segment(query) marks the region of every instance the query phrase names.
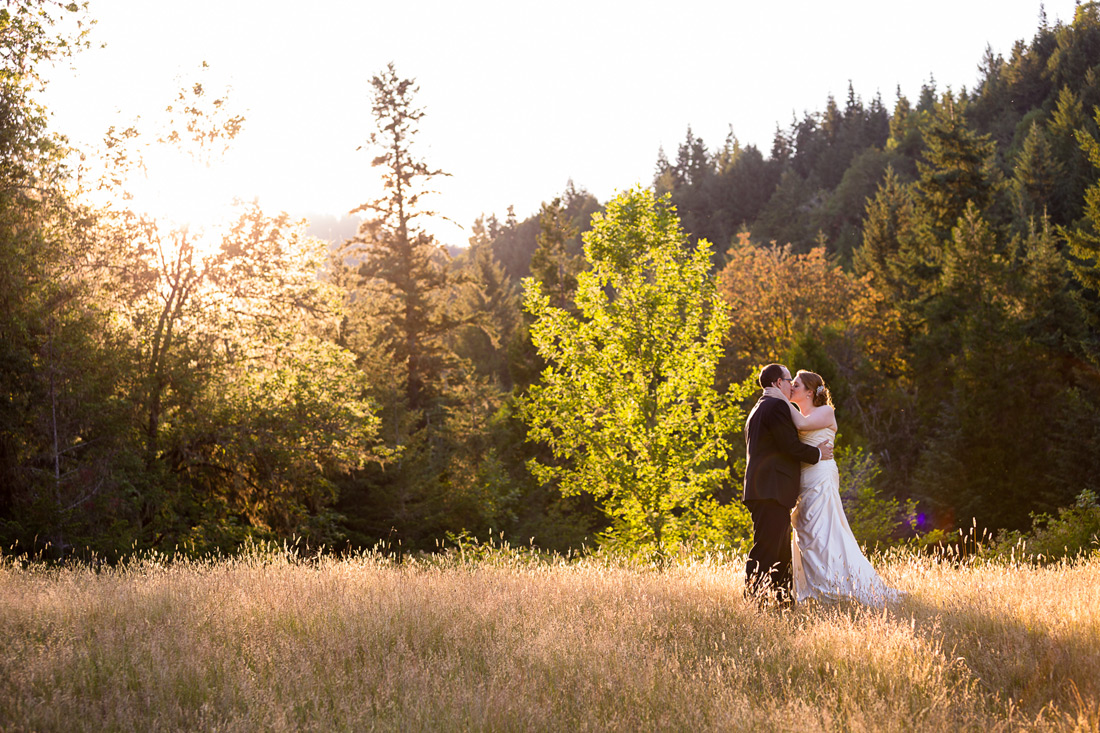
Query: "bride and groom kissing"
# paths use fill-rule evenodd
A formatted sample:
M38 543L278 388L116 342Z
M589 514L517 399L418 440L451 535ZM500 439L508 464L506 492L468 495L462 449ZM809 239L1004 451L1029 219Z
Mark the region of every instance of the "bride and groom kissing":
M839 495L839 473L832 453L838 425L829 392L820 375L802 370L792 379L787 366L773 363L762 368L758 380L764 392L750 412L746 426L747 457L743 498L753 520L753 542L746 565L746 595L763 602L775 602L781 607L811 599L827 602L850 599L879 608L898 599L901 593L886 586L863 554L849 526Z

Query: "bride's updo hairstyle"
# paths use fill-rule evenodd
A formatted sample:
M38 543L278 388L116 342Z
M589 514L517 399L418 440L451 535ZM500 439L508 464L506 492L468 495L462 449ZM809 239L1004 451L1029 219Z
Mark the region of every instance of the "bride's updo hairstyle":
M832 405L831 394L825 385L821 376L815 373L804 370L799 370L797 374L805 388L813 394L812 403L815 407L817 406Z

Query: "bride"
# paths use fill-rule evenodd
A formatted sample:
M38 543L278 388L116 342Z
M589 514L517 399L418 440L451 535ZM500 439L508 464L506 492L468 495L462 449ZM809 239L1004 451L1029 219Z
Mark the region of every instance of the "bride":
M792 568L795 601L800 602L809 599L832 602L847 598L878 608L899 599L900 593L886 585L863 554L851 530L842 506L839 490L839 475L835 461L829 459L814 465L802 464L799 498L791 517L794 530L792 545ZM792 417L802 442L812 445L835 441L837 424L830 394L821 377L816 373L800 370L792 382L791 405Z

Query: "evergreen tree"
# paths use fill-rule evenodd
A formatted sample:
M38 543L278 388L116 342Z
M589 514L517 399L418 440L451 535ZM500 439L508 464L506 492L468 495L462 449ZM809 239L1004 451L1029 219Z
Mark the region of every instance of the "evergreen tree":
M654 187L659 196L671 193L676 187L677 183L675 179L671 164L668 159L662 145L658 151L658 158L655 166L654 181Z
M714 187L716 211L713 218L715 222L714 242L719 249L735 241L737 233L758 217L775 190L781 173L781 163L775 160L766 160L756 146L750 145L740 149L732 159L732 163L724 167L716 176Z
M374 334L384 349L404 369L403 386L408 408L415 411L429 407L445 362L444 336L456 326L444 307L448 288L447 254L418 222L434 213L420 205L433 178L447 174L431 168L414 153L414 144L424 112L414 102L419 88L412 79L400 79L392 63L371 79L373 117L377 129L369 134L369 144L378 152L371 165L380 170L384 191L379 198L363 203L351 212L367 215L356 237L343 245L339 255L344 261L357 263L361 290L369 290L377 304L382 327Z
M993 206L998 193L999 175L995 165L994 145L989 137L976 134L968 127L965 117L966 101L956 101L953 94L949 92L935 106L934 111L923 131L925 146L923 158L918 164L920 176L917 185L923 208L927 213L931 236L938 242L950 242L952 230L969 204L973 203L980 212L987 213Z
M1058 218L1058 202L1055 196L1056 190L1064 174L1062 167L1054 157L1048 139L1040 124L1034 123L1014 164L1010 186L1014 204L1014 211L1017 222L1021 224L1047 216Z
M1081 305L1089 315L1090 333L1082 343L1084 352L1093 363L1100 363L1100 338L1096 335L1100 327L1100 182L1092 184L1085 192L1084 213L1083 221L1076 227L1062 230L1068 241L1068 247L1071 255L1070 268L1076 281L1083 291L1080 295ZM1093 166L1100 169L1100 144L1095 137L1082 130L1078 134L1078 139L1084 153ZM1095 116L1100 127L1100 110Z
M1006 64L1002 56L995 54L992 46L987 45L979 66L980 77L978 87L970 108L970 117L976 129L987 132L1001 145L1007 145L1012 141L1019 115L1007 112L1013 107L1008 82L1005 76Z
M372 394L380 405L381 433L389 452L387 460L345 477L338 508L346 517L350 540L363 546L386 541L394 551L429 548L448 533L466 531L484 536L490 527L510 519L515 491L502 468L493 440L493 420L506 394L490 364L479 369L464 355L479 346L491 349L499 360L500 333L508 328L509 282L491 254L487 231L483 231L466 267L454 267L447 253L419 223L434 214L421 205L431 180L443 174L415 156L414 143L424 112L414 104L418 88L413 80L399 78L392 64L372 79L375 131L368 137L377 154L371 163L382 171L384 194L355 209L368 214L357 237L342 247L336 268L356 266L357 279L349 297L356 316L350 320L346 335L372 385ZM504 227L495 227L497 236L517 230L512 213Z
M814 246L817 232L813 227L813 217L821 203L815 183L805 179L792 167L784 171L767 203L752 226L754 236L763 241L772 241L778 244L790 244L796 253L807 252Z
M537 240L538 246L531 258L531 276L539 281L555 307L566 308L572 301L577 282L577 276L585 267L583 255L574 249L579 247L576 238L579 230L567 212L560 196L542 205L538 218L540 230Z
M811 220L811 225L828 244L831 251L845 267L850 265L854 251L858 248L862 238L862 219L864 205L875 193L888 171L892 170L894 162L901 162L896 154L872 147L865 148L851 161L839 183L828 195L822 207L816 211Z
M1015 252L1015 265L1020 274L1018 294L1023 336L1049 353L1057 363L1056 380L1089 382L1090 377L1078 373L1083 357L1087 359L1089 352L1088 343L1095 331L1090 325L1080 290L1072 271L1072 262L1066 255L1066 242L1060 238L1048 217L1037 217L1020 240Z
M701 138L696 136L689 125L684 140L678 148L676 162L669 170L672 183L671 198L692 241L713 236L714 196L717 156L712 156Z
M1047 130L1055 165L1064 173L1056 180L1055 198L1058 202L1056 209L1050 212L1056 224L1067 226L1075 223L1082 214L1082 204L1086 190L1091 182L1091 167L1086 153L1082 149L1077 137L1079 130L1094 134L1097 128L1090 126L1079 97L1070 87L1063 87L1058 94L1055 108L1048 123Z
M788 134L777 125L773 139L773 143L770 154L770 159L778 163L787 163L793 155L793 142Z
M686 132L685 139L678 148L676 164L672 168L676 183L680 186L688 186L700 189L704 186L713 171L713 164L710 156L702 139L694 135L690 126Z
M456 260L455 265L463 272L462 283L457 291L454 309L458 320L468 324L455 330L452 337L452 348L456 355L471 362L480 374L494 377L507 386L511 386L507 357L507 348L515 334L520 321L519 295L516 287L494 255L492 249L493 239L501 227L494 217L486 223L482 217L475 221L468 248L462 257Z
M916 473L915 490L932 498L943 520L965 526L974 517L982 527L994 528L1026 528L1030 512L1051 510L1073 499L1070 486L1086 476L1078 470L1062 473L1067 465L1058 461L1059 444L1075 440L1063 431L1061 414L1076 411L1067 401L1067 382L1073 383L1062 350L1037 335L1044 310L1076 321L1064 289L1050 291L1046 288L1065 282L1065 267L1059 260L1049 227L1034 229L1018 246L1019 256L1013 257L971 203L953 234L953 244L945 260L941 290L927 308L928 326L916 340L913 365L926 444ZM1088 400L1085 407L1095 415L1095 400Z
M854 253L854 269L859 274L873 273L875 287L895 302L902 303L914 300L927 286L929 271L926 254L921 251L921 244L917 234L918 217L911 186L903 184L891 166L873 199L867 201L861 247Z
M827 143L835 144L840 141L841 134L843 136L845 119L834 97L830 94L827 98L825 110L821 115L820 127ZM854 103L854 89L853 91L853 101Z
M902 94L899 87L893 114L889 121L889 136L885 144L887 150L898 153L909 165L898 172L915 178L917 173L915 162L919 156L923 143L920 131L920 113L911 108L909 100Z
M930 75L929 81L922 84L916 108L917 112L929 112L933 111L937 103L936 83L933 75Z
M1068 25L1061 25L1054 33L1054 44L1042 74L1053 89L1068 87L1079 89L1086 88L1086 78L1096 65L1097 58L1100 57L1100 7L1093 1L1076 6L1073 22ZM1090 108L1098 103L1100 99L1093 98L1084 100Z
M890 136L890 115L884 104L880 92L876 94L867 112L865 122L863 127L864 131L863 139L865 144L877 148L885 148Z
M493 237L492 244L493 255L501 264L509 278L518 283L521 279L530 275L531 258L537 247L537 238L539 231L537 216L529 217L521 222L516 216L513 207L509 205L504 224L498 228Z

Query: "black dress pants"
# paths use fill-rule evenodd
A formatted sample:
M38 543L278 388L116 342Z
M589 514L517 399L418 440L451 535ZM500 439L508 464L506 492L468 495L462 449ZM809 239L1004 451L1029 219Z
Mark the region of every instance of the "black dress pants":
M787 603L792 596L791 545L791 531L790 510L773 500L746 501L753 521L753 543L746 566L746 593L761 598L772 595L778 602Z

